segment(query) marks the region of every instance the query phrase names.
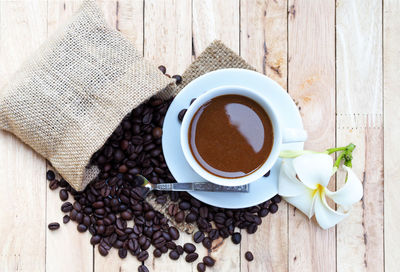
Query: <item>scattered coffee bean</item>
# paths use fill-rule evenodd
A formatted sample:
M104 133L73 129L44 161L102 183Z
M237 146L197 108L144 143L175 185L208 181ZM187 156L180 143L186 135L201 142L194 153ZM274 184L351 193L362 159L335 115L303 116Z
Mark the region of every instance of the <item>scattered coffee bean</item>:
M147 260L147 259L149 256L148 252L145 250L143 251L142 251L137 255L137 259L142 262L146 260Z
M206 266L210 267L214 266L215 262L215 261L212 257L208 256L206 256L203 258L203 262Z
M185 243L183 247L184 251L187 253L191 253L195 252L196 248L196 246L194 244L190 243Z
M109 255L108 254L108 250L102 245L100 245L98 246L98 250L100 254L100 255L105 256Z
M127 255L127 249L123 248L119 248L118 253L119 257L122 259L124 259Z
M205 237L204 233L200 231L198 231L194 234L193 239L196 243L201 243Z
M59 229L60 225L59 223L55 222L51 223L48 225L49 230L55 230Z
M178 245L175 250L177 251L179 255L182 255L184 252L184 250L182 246L180 245Z
M171 252L170 250L169 256L172 260L176 260L179 259L180 255L176 250L172 250Z
M79 224L77 227L77 230L80 232L84 232L89 228L87 226L83 224Z
M71 203L70 202L66 202L62 204L61 209L63 213L64 211L64 213L72 211L73 207Z
M178 230L174 227L169 227L168 231L173 241L174 240L178 240L180 235Z
M269 212L271 212L273 214L277 212L278 210L278 205L274 203L272 203L269 207Z
M252 253L253 252L247 251L245 254L245 259L250 262L251 261L253 261L254 257Z
M50 180L49 187L52 191L53 190L57 189L59 186L59 184L57 180L53 179L51 182Z
M272 202L276 203L280 203L281 201L281 197L279 195L275 195L271 200L272 200Z
M183 109L179 112L178 117L179 121L182 121L184 117L184 116L186 113L187 109Z
M209 238L207 237L203 239L202 243L205 248L210 249L211 249L212 245L212 240Z
M180 84L182 81L182 77L179 75L173 75L172 78L174 78L176 80L176 84Z
M197 264L197 271L200 272L205 272L206 271L206 267L204 263L201 262Z
M241 234L237 232L235 232L231 237L233 243L235 244L239 244L241 241Z
M193 262L197 259L199 255L196 253L189 253L191 254L187 254L185 258L185 261L189 263Z
M70 217L68 215L64 215L63 219L63 223L66 224L70 221Z
M55 174L52 170L48 170L46 174L46 176L47 180L52 181L55 179Z
M264 177L268 177L270 175L270 171L268 171L265 175L264 173Z
M148 268L144 265L140 265L138 268L138 272L149 272Z
M66 201L68 198L68 194L67 190L63 189L62 188L59 192L59 196L62 201Z
M161 253L160 249L156 248L153 252L154 257L158 258L159 257L162 255L162 251Z
M194 98L190 101L190 105L197 99L195 98Z
M159 68L158 69L164 74L166 73L166 67L162 65L161 65L157 67Z

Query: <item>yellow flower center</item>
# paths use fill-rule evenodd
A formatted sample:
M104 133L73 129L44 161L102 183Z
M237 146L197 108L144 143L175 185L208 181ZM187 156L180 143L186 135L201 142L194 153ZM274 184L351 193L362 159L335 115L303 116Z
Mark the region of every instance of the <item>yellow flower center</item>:
M320 193L319 194L322 199L322 196L324 192L325 189L322 185L318 184L317 183L317 187L314 191L313 189L312 196L313 197L314 197L316 193Z

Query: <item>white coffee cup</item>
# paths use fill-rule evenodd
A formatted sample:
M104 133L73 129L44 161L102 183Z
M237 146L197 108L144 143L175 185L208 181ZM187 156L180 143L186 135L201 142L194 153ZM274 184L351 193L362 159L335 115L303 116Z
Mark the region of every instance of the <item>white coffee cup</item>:
M307 140L307 135L306 130L290 128L282 128L279 119L273 106L266 97L262 96L254 90L240 86L230 85L216 87L199 96L189 107L186 112L181 125L181 129L180 133L181 137L181 145L185 158L194 171L209 182L224 186L235 186L248 184L260 178L270 170L277 160L281 149L282 143L303 142ZM191 121L198 109L208 101L216 97L229 94L232 95L239 95L247 97L258 103L265 111L269 117L272 123L274 139L272 149L267 159L257 170L246 176L235 178L226 178L214 175L203 168L197 161L193 155L190 147L189 138L189 129Z

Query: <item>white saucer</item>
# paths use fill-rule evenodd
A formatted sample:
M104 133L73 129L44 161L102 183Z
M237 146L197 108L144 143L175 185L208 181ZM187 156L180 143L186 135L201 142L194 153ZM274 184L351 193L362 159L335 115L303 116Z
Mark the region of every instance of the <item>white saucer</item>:
M295 128L302 129L303 127L299 111L292 99L283 88L271 79L259 73L253 71L242 69L221 69L201 76L189 83L175 98L172 102L165 117L163 128L162 145L166 163L177 182L191 182L204 181L204 179L197 174L186 161L180 145L180 123L178 119L178 114L181 110L189 107L190 101L205 92L216 87L224 85L238 85L253 89L268 97L277 111L278 118L282 121L282 127ZM226 193L204 192L190 192L190 194L201 201L214 206L225 208L242 208L256 205L269 199L278 193L278 174L280 169L281 161L279 158L277 162L273 167L269 177L264 177L250 184L250 189L248 193ZM289 144L283 144L283 149L298 150L303 150L304 143L293 143Z

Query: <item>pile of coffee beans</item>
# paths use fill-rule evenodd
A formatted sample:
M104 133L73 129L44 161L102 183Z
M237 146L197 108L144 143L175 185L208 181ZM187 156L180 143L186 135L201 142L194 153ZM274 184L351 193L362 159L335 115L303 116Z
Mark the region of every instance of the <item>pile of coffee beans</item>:
M91 163L98 166L100 170L98 177L81 192L74 191L64 179L57 180L52 170L46 173L50 189L54 190L60 187L59 196L63 202L60 210L66 214L63 218L64 225L71 220L77 223L77 231L82 232L89 231L92 236L90 241L97 249L102 256L106 256L111 248L118 250L119 257L124 258L129 254L135 256L142 264L137 271L149 271L143 263L148 259L151 245L153 249L152 253L156 258L167 253L172 260L178 260L183 254L185 260L190 263L198 260L199 256L196 252L196 246L192 243L177 245L175 241L179 238L180 233L163 214L155 210L143 197L144 189L141 185L141 179L135 177L139 174L144 175L152 184L176 182L166 165L161 145L162 128L165 115L172 100L163 101L156 98L152 98L128 114L100 150L93 155ZM212 249L212 242L220 237L224 239L230 236L234 244L240 244L241 234L236 230L244 229L250 234L255 233L262 222L261 218L278 211L279 195L263 203L246 209L221 209L201 202L185 192L168 192L154 191L157 203L165 204L169 197L173 202L168 208L168 214L178 223L185 222L197 225L198 230L193 236L194 243L201 244L208 249ZM215 260L206 255L197 265L198 271L204 271L215 264ZM49 229L54 230L60 228L57 222L49 224ZM133 227L128 227L128 221L133 221ZM75 201L67 201L70 194ZM177 81L183 79L176 77Z

